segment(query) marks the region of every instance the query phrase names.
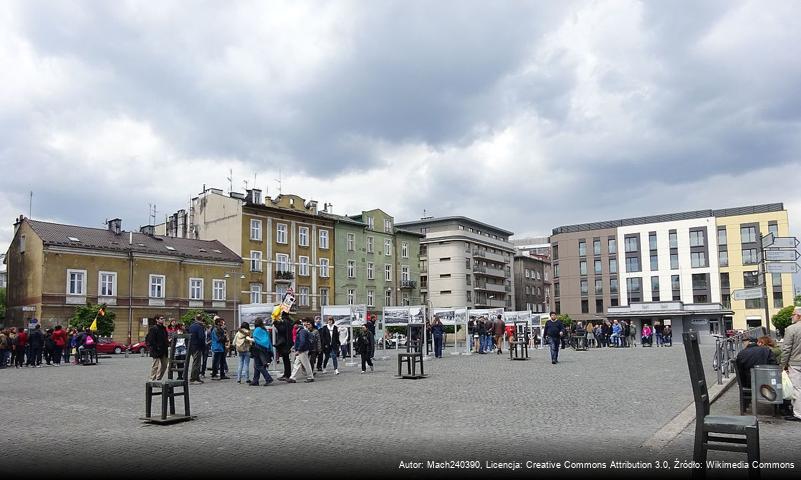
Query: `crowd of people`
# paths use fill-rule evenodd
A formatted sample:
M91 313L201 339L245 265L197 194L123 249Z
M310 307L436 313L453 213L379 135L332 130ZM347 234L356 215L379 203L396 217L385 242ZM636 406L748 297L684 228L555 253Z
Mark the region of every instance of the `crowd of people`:
M637 327L634 323L615 319L596 323L589 322L585 325L580 321L572 325L569 330L572 337L586 337L586 347L591 348L607 347L614 348L636 347L638 338L637 333ZM639 339L642 346L654 346L654 340L657 347L672 346L672 329L670 325L663 325L657 320L652 324L644 323L641 330Z
M40 368L47 366L73 365L78 364L82 351L96 349L97 337L88 327L81 332L76 328L65 329L60 325L42 331L41 325L37 323L32 329L19 329L12 327L0 331L0 369L11 368Z

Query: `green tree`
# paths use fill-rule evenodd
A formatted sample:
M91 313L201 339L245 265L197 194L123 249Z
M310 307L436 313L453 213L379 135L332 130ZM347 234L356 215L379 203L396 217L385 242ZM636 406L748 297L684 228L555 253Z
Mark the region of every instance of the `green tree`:
M801 295L796 295L794 298L794 305L797 306L801 306Z
M557 316L557 319L562 321L562 323L566 326L564 327L569 327L572 325L573 321L571 317L567 314L562 314Z
M4 288L0 288L0 320L1 320L5 319L6 307L6 289Z
M213 324L213 316L210 314L198 309L187 310L181 317L180 320L183 325L187 328L192 324L198 314L202 315L203 321L207 326Z
M792 322L792 314L795 307L791 305L781 309L777 314L772 317L772 323L778 331L780 336L784 336L784 331Z
M115 313L106 309L106 305L94 305L88 302L85 306L76 307L75 311L69 322L69 326L81 330L91 326L95 318L97 318L97 332L100 336L107 337L113 333L115 325ZM102 306L104 310L105 315L101 316L98 314Z

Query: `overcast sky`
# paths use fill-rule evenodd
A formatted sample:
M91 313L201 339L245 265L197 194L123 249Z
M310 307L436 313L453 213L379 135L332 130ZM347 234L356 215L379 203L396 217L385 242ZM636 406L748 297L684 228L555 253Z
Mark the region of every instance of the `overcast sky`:
M801 1L605 1L491 2L447 1L67 2L25 1L0 3L0 251L7 248L14 218L29 211L29 191L33 191L33 218L100 227L106 218L121 217L126 230L148 223L148 203L157 204L159 222L207 185L228 190L228 171L233 169L234 189L242 192L245 179L275 197L280 169L284 192L334 204L335 213L352 214L379 206L402 222L423 216L465 215L522 234L545 234L558 225L680 211L783 202L795 223L801 210L799 171L801 152Z

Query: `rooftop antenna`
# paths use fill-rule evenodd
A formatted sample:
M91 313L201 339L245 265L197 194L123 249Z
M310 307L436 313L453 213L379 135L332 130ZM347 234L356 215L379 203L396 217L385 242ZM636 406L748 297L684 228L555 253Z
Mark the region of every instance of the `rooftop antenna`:
M257 183L257 174L255 171L254 173L253 188L256 189Z
M248 189L248 180L243 180L243 182L246 192Z
M155 225L157 210L156 205L154 204L149 204L149 225Z
M29 218L32 218L32 207L33 191L30 191L29 194Z
M426 209L423 209L423 218L422 216L423 220L425 217L426 219L427 213Z
M274 180L278 183L279 196L280 195L282 194L282 171L279 167L279 178Z
M233 176L232 169L229 169L229 175L230 176L226 177L229 182L229 194L233 192Z

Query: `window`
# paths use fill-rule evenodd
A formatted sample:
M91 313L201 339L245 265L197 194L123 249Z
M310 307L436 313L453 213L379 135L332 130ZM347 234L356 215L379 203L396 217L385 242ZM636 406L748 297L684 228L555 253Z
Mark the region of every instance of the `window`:
M367 240L366 247L367 253L374 253L374 237L368 235Z
M392 233L392 224L391 220L385 219L384 222L384 232L387 233Z
M554 244L553 246L552 244L552 252L553 260L557 260L559 259L558 250L558 245Z
M367 279L369 280L373 280L374 278L374 263L368 261L367 266Z
M596 279L595 282L595 294L598 295L602 295L603 293L603 280L601 279Z
M771 283L773 287L781 287L782 283L782 281L781 274L777 273L772 273L771 276Z
M614 297L610 299L610 306L614 307L619 305L619 301L617 297Z
M657 236L655 232L650 232L649 235L649 249L652 250L657 250Z
M250 240L255 241L262 241L262 224L261 220L255 219L250 219Z
M321 258L319 268L320 278L328 278L328 259L326 258Z
M640 266L640 261L639 257L626 257L626 272L637 272L641 271Z
M190 278L189 282L189 286L190 300L203 300L203 279L195 278Z
M410 304L410 298L408 293L404 292L403 294L402 292L402 305L407 306L411 305Z
M611 256L611 254L616 254L616 239L614 238L609 238L608 241L608 252Z
M705 294L700 294L698 295L694 295L693 298L693 303L708 303L708 296Z
M524 273L525 278L530 278L530 270L525 268Z
M288 244L287 228L287 224L277 223L276 226L276 242L282 244Z
M587 275L587 263L585 260L581 260L579 263L580 269L580 275Z
M560 295L560 285L559 283L555 283L554 286L554 295L555 297L559 297Z
M617 278L614 278L610 279L610 293L613 294L617 294L618 292L618 280Z
M679 267L679 258L677 253L671 253L670 256L670 261L671 269L678 269Z
M402 258L409 258L409 253L408 242L402 242L401 245L401 254Z
M322 306L326 306L329 304L328 299L329 293L329 289L327 288L321 288L319 289L320 301L320 305Z
M753 299L745 300L745 308L748 309L762 309L763 307L762 298L756 298L758 299Z
M637 294L642 292L642 279L638 277L631 278L626 278L627 286L627 290L629 293L633 293Z
M680 276L678 275L672 275L671 278L671 286L672 290L680 290Z
M722 267L726 267L729 265L728 256L728 252L725 250L720 250L719 253L719 266Z
M582 240L578 242L579 256L586 256L586 241Z
M384 243L384 252L385 256L391 256L391 248L392 250L391 240L387 239L386 239Z
M731 308L731 295L729 294L722 294L721 297L721 303L724 308Z
M692 285L694 290L705 290L708 288L707 275L705 274L692 274Z
M584 313L589 313L588 300L581 300L581 312Z
M225 301L226 297L226 281L221 279L213 279L212 300L215 301Z
M718 245L727 245L727 232L726 227L719 227L717 230L717 235Z
M660 296L659 277L657 276L653 276L652 275L651 280L652 301L660 301Z
M757 271L747 271L743 273L743 277L744 287L747 288L755 287L759 286L758 277L759 276Z
M116 282L117 274L114 272L105 272L101 271L99 274L99 296L108 297L112 297L116 296Z
M289 256L286 254L276 254L276 271L279 273L286 272L290 272L289 261Z
M370 307L374 307L375 305L374 301L375 291L371 289L367 289L367 306Z
M741 230L741 243L751 243L757 241L756 234L756 227L752 226L747 227L741 227L740 232Z
M527 295L531 294L531 290L530 286L526 286L525 289L525 294Z
M774 290L773 295L774 308L781 308L784 306L783 303L783 296L781 291L775 291Z
M603 313L604 310L603 299L596 299L595 309L595 313Z
M66 290L68 295L77 295L81 296L86 295L86 270L77 270L67 269L67 286Z
M580 283L580 287L581 295L585 297L588 293L588 281L586 280L581 280Z
M298 242L299 246L309 247L309 227L301 226L298 229Z
M385 264L385 281L392 281L392 265L388 264Z
M367 216L366 218L368 227L370 230L374 230L374 218L371 216Z
M262 255L260 251L250 251L250 268L251 272L261 272Z
M310 304L309 298L310 294L309 287L300 287L298 290L298 302L300 306L309 306Z
M26 247L26 235L22 234L19 239L19 245L18 247L19 253L25 253Z
M468 291L466 293L466 301L468 302L472 302L472 292Z
M262 285L253 283L255 284L250 284L250 303L261 303L261 299Z
M706 263L705 252L691 252L691 268L707 267Z
M594 263L594 270L595 274L601 274L602 272L602 264L601 260L595 260Z
M309 256L298 256L298 274L301 276L309 276Z
M347 292L347 303L348 305L352 305L354 304L355 296L355 290L353 289L348 289Z
M777 236L779 235L778 230L778 224L774 222L770 222L768 226L768 232L774 234L772 235Z
M630 252L635 252L639 251L637 237L625 237L624 241L625 243L625 252L629 253Z
M615 258L610 258L609 261L609 269L610 273L617 273L617 262Z
M601 241L597 239L593 241L593 251L595 256L601 255Z
M653 254L651 255L650 256L650 270L654 271L658 270L658 256L654 254Z
M554 269L554 273L553 271L554 278L558 278L560 274L560 270L558 262L556 265L555 263L553 267Z
M350 251L354 251L355 249L355 235L352 233L348 233L347 236L347 250Z
M669 232L669 248L678 248L678 240L677 233L674 229Z
M701 230L694 230L689 232L690 238L690 247L699 247L704 246L704 232Z
M403 267L402 265L401 280L403 281L407 281L407 283L410 279L410 267L405 265Z
M355 278L355 262L352 260L348 260L347 263L347 274L348 278Z
M164 298L165 294L165 276L161 275L149 275L149 280L150 288L149 290L150 298Z
M275 301L277 302L281 302L288 290L288 286L285 284L276 284L274 290L274 295L276 299Z
M742 249L742 261L744 265L755 264L759 261L757 249Z
M392 291L390 290L386 290L385 293L385 306L392 306Z
M319 229L319 248L324 249L328 249L329 247L329 234L328 230L321 229L320 231Z
M729 273L721 273L720 276L721 289L726 289L730 288L730 280Z

